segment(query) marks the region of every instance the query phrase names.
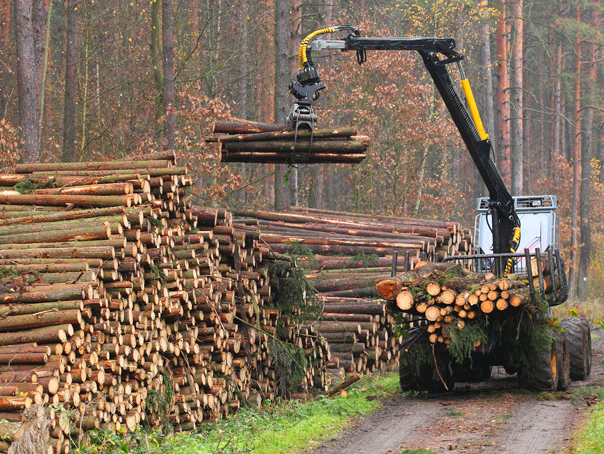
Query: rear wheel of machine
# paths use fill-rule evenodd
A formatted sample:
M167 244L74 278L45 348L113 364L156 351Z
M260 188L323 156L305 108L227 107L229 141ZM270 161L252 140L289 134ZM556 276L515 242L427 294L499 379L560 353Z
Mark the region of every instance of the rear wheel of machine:
M557 389L563 392L569 388L571 382L570 369L570 359L568 342L564 333L562 332L555 332L555 336L557 356L558 384Z
M570 376L572 380L584 380L589 377L591 370L592 353L591 350L591 336L589 323L584 317L571 317L561 321L560 325L564 331L568 343L568 347L570 367Z
M454 385L454 379L448 367L441 367L439 371L443 381L438 378L434 379L434 368L433 363L423 363L419 365L419 372L417 365L414 360L413 352L418 350L429 344L428 335L424 332L418 339L413 336L403 342L401 346L400 355L399 378L402 391L424 391L434 393L453 390ZM435 351L435 355L439 364L444 363L449 364L450 358L447 352Z
M538 356L527 373L519 371L518 376L520 385L525 388L543 391L556 391L558 384L558 358L556 346L555 334L552 333L554 338L548 346L538 353Z

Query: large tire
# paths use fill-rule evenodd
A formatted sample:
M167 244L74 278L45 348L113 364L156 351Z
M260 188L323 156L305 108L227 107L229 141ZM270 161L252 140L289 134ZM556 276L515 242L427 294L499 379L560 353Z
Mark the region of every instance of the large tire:
M570 368L570 359L568 342L564 333L562 332L555 332L557 358L558 380L557 390L564 391L568 389L571 383Z
M548 346L538 353L538 357L532 365L529 371L523 373L519 370L518 375L519 382L521 387L542 391L556 391L558 383L558 364L555 334L553 333L554 338Z
M570 364L570 376L572 380L586 380L589 376L591 372L592 353L591 348L591 337L589 321L582 317L571 317L561 321L560 325L564 332L568 343Z
M429 344L428 335L424 331L417 340L416 336L411 336L403 342L401 346L400 355L399 378L402 391L422 391L436 393L446 391L452 391L454 386L454 379L448 367L439 369L439 371L445 383L439 379L434 379L433 368L431 364L422 363L419 368L419 374L416 365L412 361L411 353L415 350ZM444 362L449 363L450 358L447 352L436 351L435 354L439 362Z

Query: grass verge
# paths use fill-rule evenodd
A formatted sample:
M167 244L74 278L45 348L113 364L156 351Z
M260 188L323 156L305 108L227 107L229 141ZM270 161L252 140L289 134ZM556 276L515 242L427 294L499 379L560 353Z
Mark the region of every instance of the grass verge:
M604 402L600 402L595 406L593 410L583 423L581 428L577 434L573 444L574 444L573 452L585 454L601 454L604 450Z
M157 431L148 431L140 430L132 434L92 433L89 442L75 451L81 454L95 453L104 454L125 452L132 453L203 454L238 454L242 453L271 454L299 453L317 446L322 442L335 437L348 427L360 416L366 415L381 407L381 399L400 392L398 377L393 374L366 377L353 385L347 391L347 395L340 395L330 398L321 397L304 402L300 401L282 401L274 403L267 402L261 409L243 409L236 414L213 424L202 425L196 433L164 435Z

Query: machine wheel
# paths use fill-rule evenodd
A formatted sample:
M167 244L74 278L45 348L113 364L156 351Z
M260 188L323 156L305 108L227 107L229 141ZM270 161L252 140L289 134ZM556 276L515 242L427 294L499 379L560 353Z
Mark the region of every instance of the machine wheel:
M558 384L558 357L556 349L557 344L555 338L548 346L541 351L528 372L523 373L519 370L518 375L520 385L525 388L543 391L556 391Z
M467 367L460 367L455 369L455 378L454 376L456 382L480 382L486 380L491 377L492 367L489 365L481 365L483 366Z
M570 369L570 365L569 346L565 334L562 332L555 332L557 359L558 381L557 390L564 391L569 388L571 382Z
M584 380L589 377L591 370L592 353L591 350L591 336L589 323L584 317L571 317L561 321L560 325L564 331L568 344L568 348L570 363L570 376L572 380Z
M418 375L416 365L412 361L412 352L429 344L428 336L424 331L417 340L414 335L405 340L401 346L400 355L399 378L402 391L423 391L435 393L454 389L454 379L448 367L443 370L439 370L447 386L445 387L441 379L433 379L433 368L431 364L421 363ZM447 352L436 351L435 354L438 360L445 360L440 362L449 362L450 358ZM410 345L408 353L406 350L408 345Z

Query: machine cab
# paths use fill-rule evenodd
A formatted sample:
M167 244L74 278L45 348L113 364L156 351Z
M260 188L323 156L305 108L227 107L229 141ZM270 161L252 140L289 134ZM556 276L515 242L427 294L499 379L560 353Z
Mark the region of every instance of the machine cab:
M543 252L560 250L559 221L556 211L557 205L557 197L553 195L544 195L542 196L523 196L513 197L516 211L521 223L521 240L517 251L523 251L527 248L533 253L537 247ZM478 198L477 209L478 213L475 219L474 244L473 254L492 254L493 237L491 230L492 223L491 216L488 211L489 203L489 197ZM516 262L515 271L522 273L525 268L524 259L520 259Z

